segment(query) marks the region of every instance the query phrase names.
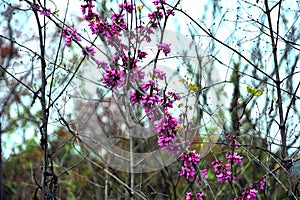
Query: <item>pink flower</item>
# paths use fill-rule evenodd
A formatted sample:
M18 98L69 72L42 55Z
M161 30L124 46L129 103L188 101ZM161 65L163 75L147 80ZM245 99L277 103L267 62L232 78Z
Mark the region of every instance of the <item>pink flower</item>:
M121 86L121 80L124 76L124 72L119 70L116 68L111 68L107 67L106 69L106 73L103 78L103 83L110 88L114 88L118 86Z
M243 191L242 195L243 193L243 198L241 199L246 200L254 200L256 198L257 194L258 191L254 189L247 188Z
M159 20L163 18L163 13L160 11L153 11L153 12L148 14L148 18L151 19L158 19Z
M146 91L148 91L149 88L152 87L157 91L159 90L156 86L156 85L155 81L151 80L149 80L149 81L141 83L141 88Z
M166 113L167 114L164 114L154 127L153 130L162 135L167 135L171 136L175 134L176 134L177 130L178 129L176 129L179 124L176 118L172 117L170 114Z
M185 166L182 166L181 170L179 174L180 176L184 176L186 179L190 179L193 180L195 176L196 171L195 171L194 167L190 166L189 167Z
M128 13L132 13L132 12L134 8L135 7L131 4L127 2L126 2L122 4L119 4L119 6L121 9L125 9Z
M267 180L265 179L267 178L263 178L263 180L259 182L259 188L260 190L264 190L264 187Z
M48 17L48 15L49 17L51 13L51 9L50 8L46 9L41 8L39 4L36 4L31 7L34 11L35 10L39 11L40 14Z
M178 157L182 158L180 159L184 161L184 164L185 166L190 165L198 164L199 160L200 162L200 158L199 154L195 153L195 150L192 151L188 152L190 153L183 153Z
M228 134L227 139L230 141L228 146L231 148L233 148L238 149L239 145L239 144L235 139L236 136L234 135L229 135Z
M161 3L162 4L166 3L165 0L156 0L152 2L153 4L157 6L158 5Z
M138 56L137 57L142 60L144 57L145 59L148 54L147 53L140 50L138 50Z
M141 103L143 96L144 95L140 92L135 90L136 91L130 92L130 97L129 97L133 105Z
M171 47L170 49L171 44L162 43L158 43L160 44L157 44L158 50L162 50L164 53L166 57L171 51Z
M66 46L70 46L72 41L72 36L66 36L65 41Z
M175 12L173 10L169 9L166 10L167 15L170 15L175 16Z
M65 37L65 42L66 46L70 46L72 41L72 39L76 39L77 41L81 41L81 39L77 33L77 30L73 28L70 28L66 27L63 29L62 36Z
M186 193L186 200L192 200L193 197L191 192L187 192L189 193Z
M203 193L198 193L196 194L197 200L203 200L203 195L204 197Z
M195 173L196 173L194 166L198 164L200 160L200 158L199 154L195 153L195 150L188 153L183 153L179 156L182 161L183 161L183 165L180 172L179 173L180 176L184 176L187 179L192 179L192 181L195 177Z
M156 77L162 80L166 77L166 73L165 72L160 70L156 68L154 70L153 68L153 73L154 77Z
M104 61L96 60L97 66L99 68L107 69L105 68L109 67L108 63Z
M47 9L43 10L45 9L40 9L39 11L41 15L48 16L46 17L50 16L51 12L51 9L49 8Z
M224 181L228 182L232 180L236 180L236 177L232 176L232 172L229 169L229 164L223 164L221 160L216 160L214 161L209 165L214 167L214 171L216 172L216 176L218 180L218 182L220 182Z
M233 155L231 153L227 153L226 156L226 158L228 162L229 163L233 162L240 163L242 162L243 156L238 155L235 151Z
M207 178L207 172L208 174L207 169L203 169L202 171L201 169L202 176L205 178Z
M82 53L83 55L87 55L87 58L89 58L89 54L90 55L94 56L95 55L95 51L93 47L91 45L90 47L88 46L87 45L85 50L83 49L82 48Z

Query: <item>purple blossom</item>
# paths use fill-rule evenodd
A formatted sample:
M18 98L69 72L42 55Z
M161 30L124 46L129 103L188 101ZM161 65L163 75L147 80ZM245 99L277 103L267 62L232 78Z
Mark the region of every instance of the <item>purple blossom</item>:
M87 25L89 26L91 31L92 31L92 34L99 35L97 34L109 35L108 26L109 26L108 22L106 22L102 20L98 19L100 20L91 20L89 24Z
M127 2L126 2L122 4L119 4L119 6L121 9L125 9L128 13L132 13L132 12L134 8L135 7L131 4Z
M165 4L167 2L164 0L156 0L152 2L153 4L157 6L158 5L161 3L161 4Z
M85 5L81 5L81 9L82 13L83 14L85 19L90 21L91 20L97 20L99 19L99 15L93 12L93 8L95 7L92 2L92 0L88 0ZM86 10L87 8L87 12Z
M159 95L153 94L150 96L151 95L146 95L142 97L142 102L143 104L147 104L151 107L152 106L156 103L159 103L157 104L161 103L162 99Z
M94 47L90 46L86 46L85 50L83 49L82 48L82 53L83 55L87 55L87 58L89 58L89 54L90 55L94 56L95 54L95 52Z
M176 136L177 128L177 127L179 124L176 118L172 117L170 114L166 113L167 114L163 115L156 125L155 124L153 130L162 135L167 135L171 136L175 134Z
M243 199L248 200L252 200L256 198L257 194L258 191L255 189L246 188L243 192L242 195L243 193Z
M262 178L264 179L257 184L259 184L259 188L260 190L264 190L265 184L267 180L266 178Z
M231 148L239 149L237 148L239 148L239 144L235 139L236 136L234 135L229 135L228 134L227 139L230 141L228 146Z
M158 43L160 44L157 44L158 50L162 50L164 53L166 57L171 51L171 47L170 49L171 44L162 43Z
M170 114L166 113L165 113L158 122L154 125L153 130L159 134L158 137L158 146L159 146L164 150L171 152L179 145L175 143L176 138L177 128L179 124L176 118L172 117Z
M108 87L113 89L114 88L122 85L121 80L124 76L124 72L119 70L116 68L111 68L107 67L106 69L106 73L103 78L103 83Z
M224 181L228 182L232 180L236 180L236 177L232 176L232 172L229 169L229 164L222 164L224 163L220 160L216 160L214 161L209 165L214 167L214 171L216 172L216 176L218 180L218 182L220 182Z
M152 87L157 91L160 89L158 88L157 88L156 84L153 80L149 80L149 81L141 83L141 88L146 91L151 87Z
M41 8L39 4L33 4L35 5L31 6L32 9L38 11L39 11L40 14L48 17L48 15L49 17L51 13L51 9L50 8L46 9L43 9L42 6Z
M173 143L176 139L176 135L174 134L172 134L168 136L167 135L163 135L156 137L158 138L157 145L164 150L170 153L173 153L177 151L175 150L174 150L177 145Z
M192 200L193 198L193 196L191 192L187 192L186 195L186 200ZM203 200L203 195L204 197L203 193L196 193L196 196L197 200Z
M49 17L51 13L51 9L49 8L47 9L43 10L45 9L40 9L39 12L40 14L48 17L48 15Z
M153 12L148 14L148 18L151 19L158 19L159 20L163 18L163 13L160 11L153 11Z
M198 164L199 160L200 162L200 158L199 154L195 153L195 150L192 150L194 151L190 151L189 153L185 152L187 153L183 153L179 156L184 163L182 163L186 166L190 165L194 165Z
M237 163L241 163L243 158L243 156L238 155L235 151L233 155L231 153L227 153L226 156L226 160L227 158L228 163L234 162Z
M203 198L204 194L202 193L198 193L196 194L197 200L203 200Z
M130 80L133 84L134 83L138 80L140 79L144 79L145 75L146 75L144 71L142 69L141 71L139 67L136 67L132 69L132 73L130 73Z
M180 176L184 176L186 179L190 179L194 180L196 172L194 166L198 164L200 160L200 158L199 154L195 153L195 150L188 153L187 152L183 153L179 156L180 158L183 162L183 166L181 167L181 171L179 173Z
M198 183L201 184L202 184L202 177L204 178L205 180L207 177L208 172L207 169L202 169L204 170L200 170L200 171L202 175L202 176L201 178L199 175L198 179Z
M97 66L97 68L101 68L105 69L110 66L108 64L108 63L104 61L96 60Z
M130 92L130 97L129 97L133 105L141 103L143 96L144 95L140 92L136 90L132 92Z
M194 167L190 166L189 167L183 166L182 165L181 170L179 173L180 176L183 176L187 179L191 179L193 180L195 176L195 171Z
M167 15L170 15L175 16L175 14L174 10L170 9L167 9L166 11Z
M112 22L109 26L110 31L111 35L121 34L119 33L123 30L127 30L127 26L125 22L124 15L125 14L119 14L113 13L111 16L111 20L113 20L113 24Z
M156 77L162 80L166 77L166 73L163 71L156 68L155 69L154 67L153 72L154 77Z
M65 44L68 46L70 46L73 39L78 40L76 41L81 41L81 39L77 33L77 30L74 28L70 28L66 27L63 29L62 36L65 37Z
M70 46L72 41L72 36L66 36L65 41L66 46Z
M187 192L186 195L186 200L192 200L193 196L191 192Z
M137 56L141 61L144 57L145 59L148 54L147 53L140 50L138 50L138 56Z

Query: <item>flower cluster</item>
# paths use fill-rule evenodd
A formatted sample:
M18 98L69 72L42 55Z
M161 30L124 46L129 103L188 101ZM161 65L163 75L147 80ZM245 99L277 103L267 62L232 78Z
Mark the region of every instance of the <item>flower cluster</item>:
M88 59L89 57L89 55L94 56L95 55L95 51L93 47L91 46L86 46L86 48L84 49L82 49L82 54L87 56Z
M127 2L126 2L122 4L119 4L119 6L120 8L125 10L129 13L133 13L132 12L134 8L135 7L131 4Z
M37 9L35 10L39 11L40 14L48 17L48 15L49 17L51 13L51 9L50 8L46 9L45 9L41 7L40 6L39 4L35 4L35 6L32 6L32 9Z
M181 170L179 173L180 176L184 176L187 180L188 179L194 180L195 178L196 171L195 166L199 163L200 159L200 158L199 154L195 153L195 150L194 150L187 153L183 153L179 156L182 161L183 161L183 166L182 164ZM206 174L207 171L202 171L204 172L203 176L206 176L207 172Z
M234 162L237 163L241 163L243 158L243 157L239 155L235 152L233 154L229 153L226 154L226 158L229 164L230 163Z
M233 176L231 171L229 169L229 164L222 164L224 163L220 160L215 160L209 165L213 167L216 174L216 176L218 180L218 182L226 181L228 183L229 181L236 180L236 177Z
M124 71L118 70L117 68L113 68L107 67L105 70L106 72L103 78L103 83L108 87L112 89L116 87L121 87L123 84L123 80L122 80L124 77Z
M202 177L200 176L198 176L198 183L201 184L202 184L203 180L202 182L202 178L206 179L207 177L207 173L208 173L207 169L202 169L204 170L200 170L200 171L202 175Z
M171 146L172 141L176 139L177 128L179 125L179 124L176 118L172 117L170 114L166 113L167 114L162 115L161 119L155 124L153 130L159 134L158 137L158 146L165 150L169 150L170 149L172 145Z
M118 40L116 38L115 40L114 36L118 36L122 30L126 30L127 28L124 17L124 14L119 14L113 13L110 17L111 21L112 19L112 24L106 21L101 19L99 14L93 11L94 6L92 2L92 0L88 0L85 5L81 5L82 14L83 14L85 19L89 21L89 26L93 34L97 35L100 34L105 35L107 40L112 40L112 38L114 38L114 41ZM127 10L131 10L131 6L128 4L124 5L121 6L125 6ZM112 43L112 41L108 42Z
M165 4L167 2L164 0L156 0L152 2L154 5L158 6L160 4Z
M229 148L233 148L238 149L239 147L239 143L235 140L236 136L234 135L228 135L226 136L229 141L229 145L228 143Z
M264 190L265 186L265 184L267 181L266 177L265 179L264 177L263 180L258 183L259 187L260 190Z
M175 14L174 10L170 9L167 9L166 11L167 15L170 15L175 16Z
M165 0L156 0L152 2L156 7L156 10L148 14L148 18L150 19L150 26L155 28L158 27L158 22L162 20L165 14L166 16L166 18L171 15L175 16L174 10L169 9L165 10L164 5L166 3Z
M166 77L166 73L163 71L159 69L155 68L154 70L153 68L153 76L157 78L162 80Z
M193 198L193 196L191 192L187 192L186 195L186 200L192 200ZM197 200L203 200L203 195L204 197L203 193L196 193L196 196Z
M260 190L264 190L265 188L265 184L267 181L266 177L265 176L262 180L257 183L252 183L250 188L244 188L243 192L242 193L242 197L237 197L233 199L236 200L252 200L256 198L258 192L259 191L255 189L255 186L258 186Z
M70 46L73 39L78 40L76 41L81 41L81 39L77 33L77 30L74 28L70 28L66 27L63 29L62 36L65 37L65 42L66 46Z
M138 56L137 56L141 61L144 57L145 59L148 54L147 53L142 51L139 49L138 52Z
M130 99L133 105L137 104L141 104L145 105L144 110L148 118L153 122L158 121L155 126L154 130L159 134L159 146L164 146L176 137L176 132L174 128L178 125L177 119L173 127L165 127L162 129L166 128L165 131L169 130L169 135L164 134L164 131L159 130L159 125L164 124L163 120L170 121L176 120L168 113L168 108L172 107L175 100L179 99L179 96L171 92L167 92L167 95L161 96L161 90L157 86L155 80L150 80L141 83L139 87L141 91L135 90L130 93ZM160 75L164 74L160 70Z
M171 47L170 49L171 44L162 43L158 43L160 44L157 44L158 50L162 50L166 57L171 51Z
M151 19L158 19L158 20L162 19L164 15L163 14L161 11L153 11L153 12L148 14L148 17Z
M243 194L242 192L243 197L237 197L233 199L235 200L254 200L256 197L258 192L257 190L252 188L253 189L249 188L245 188L247 189L244 189Z
M44 9L46 10L42 9L39 11L41 15L48 16L46 17L50 16L51 12L51 10L49 7L48 9Z

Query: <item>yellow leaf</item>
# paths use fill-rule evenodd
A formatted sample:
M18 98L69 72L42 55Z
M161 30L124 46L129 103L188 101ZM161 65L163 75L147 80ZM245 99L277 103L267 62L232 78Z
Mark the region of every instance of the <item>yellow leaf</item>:
M247 92L254 95L255 96L262 96L264 92L264 88L259 89L253 88L249 86L247 86Z
M280 167L280 166L277 162L275 165L275 169L281 168Z
M144 8L144 5L139 5L141 6L137 6L137 10L139 11Z
M191 90L196 91L198 90L198 88L196 84L190 83L188 86L188 90L191 91Z

